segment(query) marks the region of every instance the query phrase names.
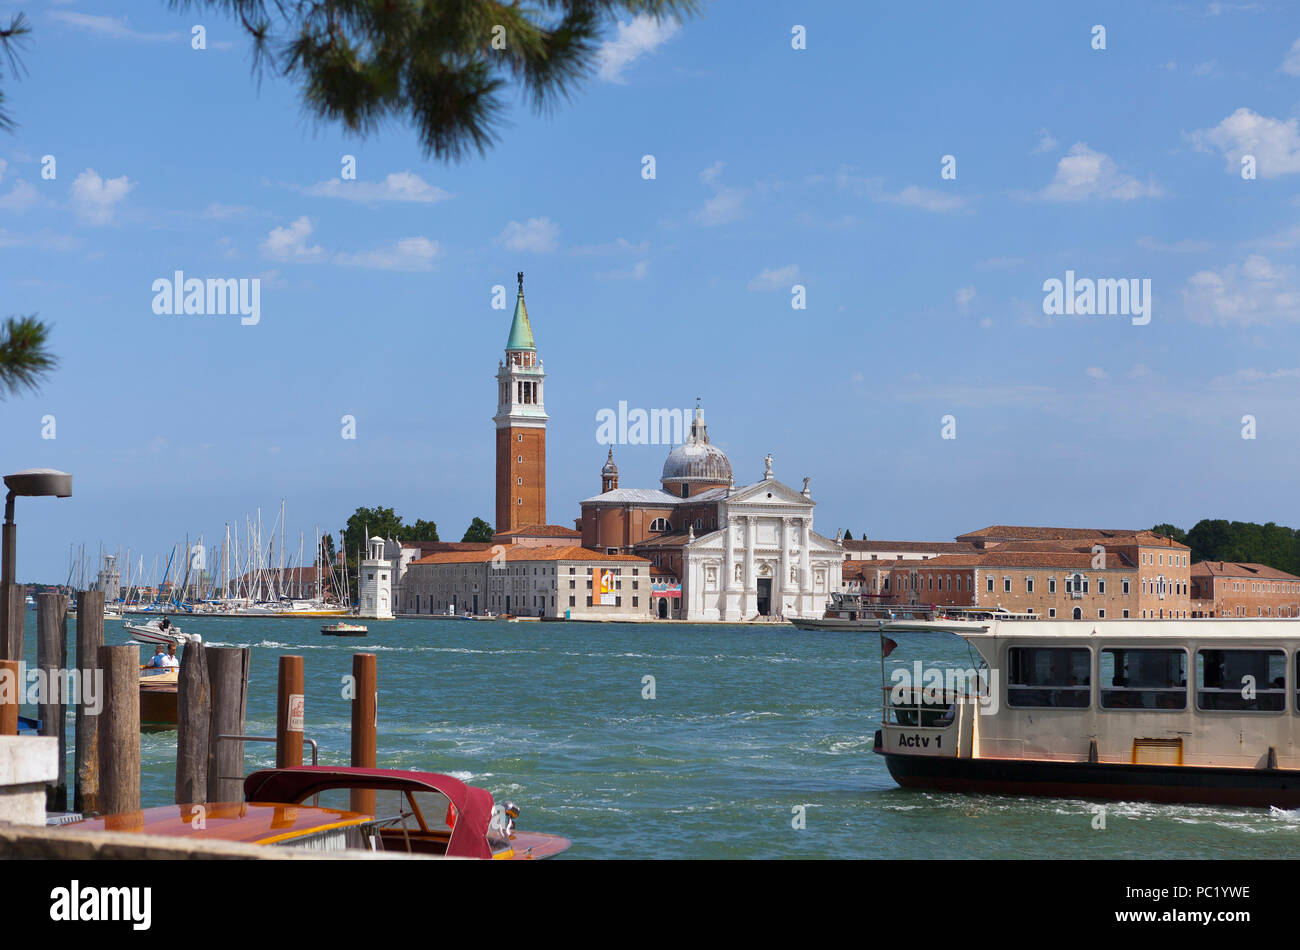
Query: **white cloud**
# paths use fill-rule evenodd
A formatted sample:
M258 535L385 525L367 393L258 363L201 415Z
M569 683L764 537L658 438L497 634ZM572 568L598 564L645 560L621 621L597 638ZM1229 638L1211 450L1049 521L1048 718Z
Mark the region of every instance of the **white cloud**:
M264 255L274 260L295 261L315 261L323 259L325 255L324 249L318 245L309 246L307 242L313 230L313 226L309 218L301 216L288 226L273 228L261 245L261 249Z
M675 19L657 20L652 16L642 14L627 23L619 22L616 28L616 36L602 45L597 51L596 58L598 75L602 80L618 83L624 83L623 71L637 59L654 51L678 32L680 25Z
M788 291L793 283L799 279L799 267L796 263L782 267L762 270L757 276L748 282L747 288L752 291L776 291L781 290Z
M428 271L433 269L433 263L440 251L438 243L418 236L400 240L389 247L355 254L337 254L333 260L341 265L393 271Z
M1217 61L1211 60L1196 65L1193 69L1193 74L1197 76L1206 76L1211 75L1217 70Z
M1230 265L1218 271L1209 269L1198 272L1189 278L1182 292L1187 313L1193 320L1203 323L1233 325L1262 325L1300 320L1300 290L1294 285L1291 267L1278 267L1260 254L1251 254L1239 265Z
M431 203L452 198L450 193L423 180L420 176L407 171L388 174L382 182L344 181L338 178L331 179L303 189L303 193L314 196L338 198L369 203L384 201L422 203Z
M631 268L625 269L619 269L599 274L598 276L605 279L615 279L638 280L644 279L648 275L649 261L643 260L634 264Z
M1091 378L1098 380L1104 380L1108 378L1108 374L1102 367L1093 367L1085 368L1085 373Z
M1052 182L1038 194L1042 199L1052 201L1077 201L1092 198L1130 200L1137 198L1158 196L1161 192L1154 184L1144 185L1131 176L1121 173L1113 160L1104 153L1093 150L1086 143L1080 142L1072 145L1067 154L1058 161L1056 174Z
M897 192L888 191L880 177L865 177L854 174L851 169L842 166L836 173L835 180L837 187L849 191L856 196L869 198L875 201L892 203L910 207L915 207L934 212L944 212L965 210L969 204L968 199L942 191L914 186L908 186Z
M648 241L643 241L638 244L633 244L621 236L609 244L584 245L571 248L571 253L578 255L604 255L624 253L646 253L649 248Z
M1034 153L1041 153L1054 150L1059 147L1059 142L1050 134L1046 128L1041 128L1038 133L1040 137L1038 142L1033 150Z
M692 220L703 226L710 227L728 223L742 217L745 210L744 206L748 193L747 189L725 186L721 184L721 173L724 166L723 161L718 161L699 173L700 181L707 187L714 189L715 194L705 202L702 208L692 214Z
M1208 151L1211 147L1219 149L1225 156L1226 170L1231 174L1240 174L1242 157L1249 154L1256 158L1256 174L1261 178L1271 178L1286 174L1300 172L1300 123L1295 117L1285 121L1260 115L1242 106L1212 129L1196 131L1189 136L1198 148Z
M28 182L23 180L18 180L11 191L7 194L0 197L0 210L18 213L24 211L38 203L39 199L39 194L36 188Z
M74 208L79 216L89 223L101 225L111 222L117 206L136 185L125 176L112 179L103 179L93 169L87 168L72 182L71 193Z
M559 227L547 217L529 219L523 223L511 220L496 240L511 250L539 253L552 252L558 247Z
M118 18L67 11L54 11L51 15L55 19L72 26L112 39L121 39L148 42L172 42L189 38L186 34L177 32L169 33L151 33L134 30L129 26L126 17Z
M1289 75L1296 76L1300 76L1300 39L1297 39L1291 46L1280 67L1281 71Z
M251 210L248 206L232 206L214 202L209 204L203 213L204 218L223 220L243 216Z
M76 238L44 232L40 234L21 234L0 229L0 247L28 247L42 250L63 251L74 251L80 247L80 243Z
M895 193L882 192L875 196L875 200L884 201L934 212L944 212L960 210L966 207L968 203L965 198L936 190L910 185Z
M976 297L977 293L976 289L972 286L958 288L954 298L960 309L963 313L967 312L970 302Z

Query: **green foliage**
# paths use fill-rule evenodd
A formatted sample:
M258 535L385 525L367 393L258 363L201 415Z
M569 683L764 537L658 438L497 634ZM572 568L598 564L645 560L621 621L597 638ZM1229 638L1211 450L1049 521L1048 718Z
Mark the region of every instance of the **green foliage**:
M16 78L22 73L22 65L15 52L24 42L23 37L30 33L30 26L24 14L20 12L13 15L8 26L0 29L0 52L4 56L0 61L0 67L7 63L11 74ZM4 92L0 89L0 131L11 131L15 125L4 108ZM0 75L4 76L4 70L0 68Z
M1256 563L1263 564L1291 574L1300 575L1300 531L1270 522L1262 525L1257 523L1204 519L1184 534L1172 525L1157 525L1152 530L1158 533L1167 534L1190 546L1192 562L1205 560Z
M406 527L400 540L407 541L439 541L436 522L418 519L414 524Z
M851 530L847 530L844 532L843 539L844 541L853 540L853 536Z
M39 380L58 366L57 360L46 348L49 330L48 326L36 320L34 315L20 318L8 317L0 331L0 389L11 395L27 390L35 391Z
M474 517L462 539L462 543L469 542L482 542L491 543L494 531L489 523L480 518Z
M346 130L363 138L377 131L386 119L404 120L416 128L426 155L443 160L484 153L493 143L505 104L500 94L508 82L517 83L538 113L547 111L572 94L595 64L600 33L619 14L682 18L695 12L698 0L544 0L531 4L471 0L169 0L173 9L222 12L235 19L252 41L254 73L260 77L267 69L300 84L304 107L319 120L341 123Z
M1151 530L1155 533L1172 539L1180 543L1185 543L1186 533L1172 524L1156 524Z

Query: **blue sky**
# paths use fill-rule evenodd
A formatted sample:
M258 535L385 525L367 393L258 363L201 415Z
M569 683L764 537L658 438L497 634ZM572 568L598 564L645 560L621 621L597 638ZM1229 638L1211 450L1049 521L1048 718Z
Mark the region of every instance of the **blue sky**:
M1294 524L1300 286L1300 6L1275 2L919 4L715 2L682 26L612 25L600 69L568 103L540 118L515 95L498 145L485 157L450 165L424 160L413 132L396 124L363 142L305 116L294 85L270 75L257 87L246 40L223 17L171 12L164 3L0 2L0 18L23 9L33 24L22 80L3 83L17 132L0 136L0 282L4 314L40 312L62 365L39 390L0 407L7 470L48 465L75 473L73 499L19 501L20 580L63 580L71 541L161 555L187 534L211 541L260 505L265 517L287 497L290 533L339 528L356 505L388 505L457 541L472 516L492 517L494 378L511 314L491 308L492 289L521 271L547 380L549 521L568 524L600 483L595 414L604 407L704 407L712 438L729 454L740 484L760 477L766 452L784 482L811 476L820 532L938 540L994 522L1139 527L1215 517ZM261 278L261 320L154 314L152 283L178 270L195 277ZM1150 279L1152 317L1044 315L1044 280L1078 277ZM616 446L623 486L656 486L665 446ZM356 181L339 181L343 155L356 156ZM190 49L193 24L205 25L208 49ZM792 285L806 287L807 309L791 309ZM357 439L340 438L342 415L355 416ZM956 157L956 179L940 178L943 155ZM1255 156L1257 177L1242 179L1241 155ZM791 48L793 26L806 27L806 49ZM655 156L656 179L641 178L644 154ZM56 178L42 179L42 156L55 156ZM1093 49L1093 26L1106 27L1106 49ZM42 438L44 415L56 417L56 438ZM1256 438L1242 439L1244 415L1254 416ZM949 414L958 437L941 438Z

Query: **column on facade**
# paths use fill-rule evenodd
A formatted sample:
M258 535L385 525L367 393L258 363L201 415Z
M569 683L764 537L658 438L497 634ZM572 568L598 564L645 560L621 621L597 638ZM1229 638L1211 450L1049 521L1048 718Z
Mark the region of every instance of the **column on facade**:
M791 520L788 516L781 519L780 538L781 551L780 560L780 581L775 585L774 596L780 596L781 613L784 611L786 593L791 587L789 579L789 553Z
M812 595L812 581L810 567L810 536L811 526L810 519L805 517L800 520L800 589L801 595Z
M745 519L745 550L744 569L745 589L746 593L756 592L756 577L754 555L756 544L756 516L748 515Z
M734 573L734 540L733 519L728 515L725 519L725 550L724 577L723 589L728 592L736 588Z

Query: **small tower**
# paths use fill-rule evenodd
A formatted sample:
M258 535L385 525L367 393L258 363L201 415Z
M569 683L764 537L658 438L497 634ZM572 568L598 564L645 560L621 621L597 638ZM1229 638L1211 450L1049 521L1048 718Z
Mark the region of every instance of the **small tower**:
M618 469L612 458L612 447L610 447L607 460L603 467L601 472L602 480L602 493L608 492L617 489L619 484L619 478Z
M498 406L494 421L496 428L496 531L503 532L546 522L545 440L548 417L544 409L543 392L544 373L536 348L523 293L523 273L519 271L517 300L503 361L498 368Z
M392 564L385 556L385 540L378 536L374 536L369 539L366 559L362 562L359 591L359 616L374 619L392 619Z

